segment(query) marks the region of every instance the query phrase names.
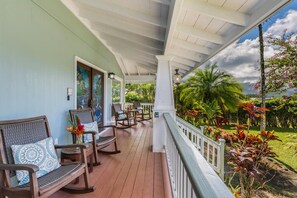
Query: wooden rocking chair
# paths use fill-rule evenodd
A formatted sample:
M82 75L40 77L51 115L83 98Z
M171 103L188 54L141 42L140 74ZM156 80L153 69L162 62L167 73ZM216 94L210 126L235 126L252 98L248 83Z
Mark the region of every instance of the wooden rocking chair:
M46 197L61 189L74 193L83 193L92 192L96 189L89 184L89 175L86 160L85 150L86 146L84 145L55 145L55 149L59 149L73 147L79 147L81 151L81 162L77 162L65 164L61 164L59 168L41 177L37 178L36 173L39 169L38 166L31 164L15 164L13 158L11 146L14 145L21 145L34 143L47 138L51 136L48 122L46 116L41 116L32 118L7 121L0 121L0 197ZM25 170L29 172L30 182L19 186L13 186L13 179L15 176L17 170ZM67 185L72 181L82 175L84 175L84 179L85 187L78 187Z
M113 125L108 125L102 126L98 125L97 128L98 126L99 131L105 128L112 128L113 132L113 134L108 136L102 136L101 135L99 139L96 139L96 133L98 133L94 131L84 132L85 135L90 134L92 135L92 141L91 143L93 147L93 151L95 159L95 165L99 165L100 164L98 156L98 151L103 153L110 154L116 154L121 152L117 147L116 133L115 130L116 127ZM90 123L95 121L94 118L94 114L92 109L90 108L85 108L87 109L69 110L71 120L74 121L76 116L80 119L81 123ZM115 150L113 151L109 151L101 150L112 144L114 144ZM73 136L73 140L75 143L75 136Z
M144 121L149 120L153 117L151 117L151 113L150 110L146 111L144 110L146 109L143 109L140 102L133 102L133 107L136 111L137 109L136 117L137 121Z
M121 104L114 104L113 103L112 108L115 118L115 123L117 128L122 129L130 128L132 126L136 125L136 118L133 116L131 116L131 112L126 111L122 110ZM118 124L122 125L120 128L118 125ZM133 111L132 113L134 114Z

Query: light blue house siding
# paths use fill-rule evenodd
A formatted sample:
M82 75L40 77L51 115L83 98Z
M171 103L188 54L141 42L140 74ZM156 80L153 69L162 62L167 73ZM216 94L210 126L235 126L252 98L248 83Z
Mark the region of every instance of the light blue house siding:
M59 143L66 143L70 136L65 130L67 123L69 109L74 108L75 102L73 96L69 102L66 96L67 87L75 88L75 69L74 65L75 55L95 65L106 71L114 71L118 76L123 77L120 69L113 54L89 32L59 0L0 0L0 120L15 119L41 115L46 115L49 120L51 131L54 137L59 139ZM108 98L110 101L110 80L107 80L108 94Z

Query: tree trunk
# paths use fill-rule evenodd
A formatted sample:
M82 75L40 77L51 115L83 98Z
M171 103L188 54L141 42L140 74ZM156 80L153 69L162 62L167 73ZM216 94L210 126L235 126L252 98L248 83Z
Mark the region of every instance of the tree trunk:
M265 108L265 70L264 53L264 46L263 37L262 24L259 24L258 26L259 36L259 40L260 62L261 80L261 107L264 108ZM264 110L263 112L263 116L261 116L261 128L260 126L261 131L266 129L266 114Z

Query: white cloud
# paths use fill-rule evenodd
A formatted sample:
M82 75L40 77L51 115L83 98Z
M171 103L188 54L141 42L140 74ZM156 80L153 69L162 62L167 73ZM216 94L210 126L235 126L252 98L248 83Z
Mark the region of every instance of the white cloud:
M258 38L254 39L248 39L241 43L237 41L221 52L210 60L211 63L217 62L220 68L232 74L240 81L246 83L254 83L258 79L260 74L257 68L259 68L259 43ZM264 38L270 35L277 36L281 36L285 31L289 34L295 33L297 30L297 10L291 10L287 12L285 17L281 19L277 19L273 25L264 33ZM274 55L274 49L271 47L265 47L265 53L264 51L265 59Z
M294 33L296 32L297 20L297 11L295 10L289 10L285 18L281 19L277 19L273 25L266 31L267 34L276 35L281 35L285 32L284 31L289 34Z

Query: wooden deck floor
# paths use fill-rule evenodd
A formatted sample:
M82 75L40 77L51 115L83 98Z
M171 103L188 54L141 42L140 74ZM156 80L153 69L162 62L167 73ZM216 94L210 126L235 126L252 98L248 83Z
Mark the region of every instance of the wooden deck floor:
M163 178L164 154L156 153L151 152L152 138L152 127L150 122L146 122L143 124L139 123L138 125L126 130L117 130L117 134L119 146L121 153L114 155L107 155L99 154L102 165L95 167L93 172L90 175L91 184L95 184L96 188L95 192L79 195L71 194L61 191L54 194L51 198L72 198L76 197L101 198L105 198L109 197L116 198L120 197L124 198L129 197L142 198L140 197L149 198L159 198L168 197L168 193L166 193L167 186ZM81 177L80 182L84 181ZM167 177L165 172L165 177Z

